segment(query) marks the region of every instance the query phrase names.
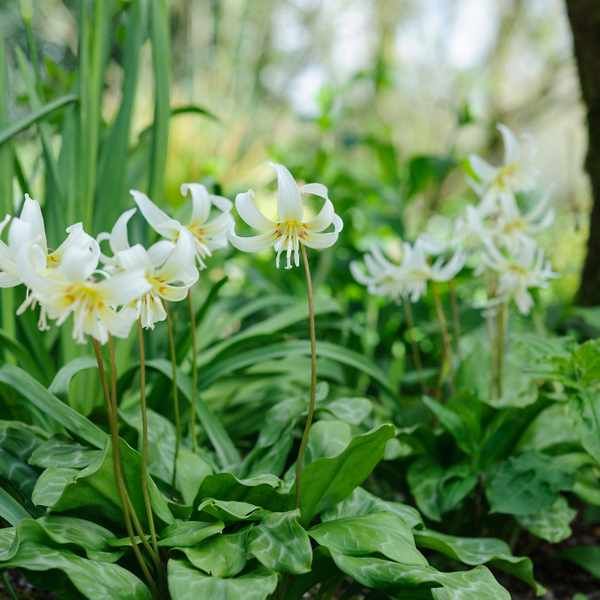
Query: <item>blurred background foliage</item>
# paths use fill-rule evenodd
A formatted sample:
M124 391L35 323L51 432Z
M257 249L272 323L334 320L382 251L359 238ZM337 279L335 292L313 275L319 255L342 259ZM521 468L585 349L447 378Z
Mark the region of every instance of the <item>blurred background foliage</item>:
M470 152L498 161L502 150L495 124L502 122L533 139L542 189L551 195L559 217L545 244L560 277L543 293L544 305L555 305L561 314L575 295L585 250L590 194L582 166L587 137L567 18L561 0L375 0L368 2L356 0L215 0L59 1L5 0L0 3L0 28L4 39L0 129L21 131L0 146L2 208L12 212L27 190L45 205L51 248L62 240L65 224L80 220L95 233L111 227L117 215L132 204L128 191L132 186L146 191L158 203L176 208L183 202L178 189L183 181L199 181L230 197L247 188L264 189L272 177L267 162L273 158L287 165L298 179L325 183L346 227L335 249L313 255L317 288L337 301L338 317L320 321L320 333L370 357L380 357L395 384L403 377L407 342L398 338L402 311L367 296L351 277L347 265L374 242L382 244L393 257L401 237L414 238L432 214L456 215L475 196L465 183ZM223 338L287 305L278 294L304 295L301 274L276 272L270 252L259 258L230 251L215 256L197 291L199 304L226 275L228 284L217 288L223 306L218 332L205 335ZM21 292L2 295L3 333L29 346L46 383L60 364L82 354L65 333L45 335L42 343L30 313L17 324L13 316ZM425 354L437 352L431 306L417 307L419 330L412 332ZM142 219L133 219L133 239L146 242ZM268 294L253 310L243 310L246 301ZM291 334L291 320L278 330L284 339ZM126 367L127 345L121 352ZM463 295L473 297L470 284ZM149 356L159 355L155 343Z

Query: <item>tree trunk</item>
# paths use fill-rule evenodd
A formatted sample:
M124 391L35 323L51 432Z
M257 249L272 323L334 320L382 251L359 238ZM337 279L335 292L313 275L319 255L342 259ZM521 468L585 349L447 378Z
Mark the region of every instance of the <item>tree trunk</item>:
M589 236L587 244L587 253L582 273L577 299L578 304L589 306L600 304L600 2L596 0L565 0L567 12L572 32L574 50L580 82L582 98L587 110L588 148L585 164L590 180L593 200L589 228Z

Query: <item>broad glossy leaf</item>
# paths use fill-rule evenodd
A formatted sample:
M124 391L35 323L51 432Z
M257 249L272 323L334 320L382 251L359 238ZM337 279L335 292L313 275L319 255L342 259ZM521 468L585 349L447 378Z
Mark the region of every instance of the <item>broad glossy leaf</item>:
M0 488L0 517L13 526L20 522L21 520L30 516L26 509L4 489Z
M49 392L63 399L67 399L69 392L69 388L71 381L76 375L82 371L92 369L97 369L96 359L91 356L81 356L70 361L61 368L56 374L51 384L48 389Z
M191 547L195 546L204 540L214 535L221 533L224 528L223 522L210 523L195 521L176 521L162 531L158 545L164 547Z
M596 390L585 388L571 398L568 405L569 413L575 425L575 431L578 439L582 446L600 463L600 394Z
M277 512L288 510L293 501L291 495L281 492L282 482L277 477L266 474L244 479L239 479L230 473L218 473L206 477L201 484L198 499L210 498L229 501L243 502Z
M437 418L446 431L452 435L459 447L467 454L472 455L476 453L478 447L477 442L471 434L471 430L463 420L460 415L455 412L448 406L443 405L431 398L424 396L423 402Z
M540 451L561 444L575 444L579 443L578 437L576 433L574 420L566 403L554 403L545 409L536 417L520 439L517 448L519 451L530 450L536 450Z
M378 553L392 560L405 564L427 565L427 561L423 555L417 550L410 526L396 515L388 512L381 512L352 517L348 517L327 521L309 530L309 535L321 545L327 548L332 552L350 556L364 556Z
M297 521L298 515L297 511L282 513L274 513L266 515L261 523L251 529L248 536L248 551L266 567L274 571L296 574L302 574L310 571L312 559L312 551L309 537L305 530Z
M210 575L218 577L234 577L242 571L246 564L248 527L235 533L218 535L208 539L196 547L188 548L179 548L194 566Z
M67 440L54 437L43 443L35 450L29 459L29 464L44 468L55 467L78 468L83 468L87 466L101 455L102 451Z
M185 561L171 559L168 564L168 576L169 590L173 600L197 600L202 597L212 600L265 600L273 593L277 585L277 575L261 568L237 577L225 578L205 575Z
M517 515L528 515L547 509L555 502L560 491L572 489L574 481L573 475L558 468L554 460L550 457L536 451L528 451L522 454L510 458L496 467L486 486L486 494L492 511L501 513Z
M52 546L41 525L30 519L23 519L15 529L8 532L13 534L13 543L9 553L2 553L1 549L4 543L0 542L0 568L21 568L33 571L48 571L54 568L63 571L83 596L92 600L151 600L150 591L134 574L118 565L86 559L66 549Z
M351 494L351 492L365 480L383 456L387 441L394 436L395 430L392 425L384 425L368 433L354 437L346 449L335 457L321 458L308 465L303 472L300 507L301 511L301 519L304 524L310 523L314 516L336 504Z
M466 600L510 600L510 595L495 579L488 569L480 566L468 571L462 571L447 573L443 573L428 565L406 565L371 557L352 557L334 553L332 556L338 568L352 577L360 583L370 588L383 589L391 591L399 591L414 588L433 588L431 593L436 600L454 600L458 598Z
M572 533L570 524L577 515L577 511L571 508L566 499L560 495L552 505L538 512L528 515L523 515L516 517L519 524L535 536L552 543L558 543L570 537Z
M264 511L259 507L245 502L217 500L208 498L203 501L197 508L199 515L209 516L225 523L230 524L250 520L256 520L260 518Z
M358 487L345 499L321 514L321 520L324 522L346 517L353 517L383 512L392 514L398 516L412 529L423 524L422 518L417 510L410 506L399 502L384 500L372 494L360 487Z
M417 529L414 533L416 543L418 547L431 549L470 566L487 564L511 574L529 584L538 594L544 590L535 580L533 572L533 564L529 558L513 556L509 546L504 541L494 538L472 538L452 536L426 529Z
M350 425L342 421L334 420L325 420L314 423L310 430L308 443L305 458L305 464L308 464L320 458L336 456L342 452L349 444L352 438L352 431Z

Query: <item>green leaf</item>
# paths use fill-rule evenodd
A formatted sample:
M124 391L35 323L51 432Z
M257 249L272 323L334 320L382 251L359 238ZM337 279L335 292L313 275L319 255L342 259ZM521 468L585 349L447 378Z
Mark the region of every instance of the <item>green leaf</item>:
M83 596L92 600L151 600L150 591L134 574L118 565L105 562L100 562L83 558L64 548L53 547L42 526L33 520L24 518L15 529L2 531L14 537L9 552L0 553L0 568L22 568L31 571L45 572L55 569L62 570ZM5 545L0 542L0 549Z
M580 443L595 459L600 464L600 395L597 390L589 389L586 388L571 397L568 406L569 414L575 424L575 433Z
M209 523L194 521L177 521L169 526L161 533L158 545L164 547L190 547L195 546L204 540L216 534L221 533L224 528L223 522Z
M392 560L405 564L426 565L427 561L423 555L417 550L410 526L396 515L388 512L382 512L353 517L347 517L328 521L309 529L309 535L321 545L335 553L351 556L362 556L378 553Z
M345 398L343 397L332 401L321 407L320 410L329 412L336 418L346 422L352 425L359 425L363 423L371 413L373 409L373 405L371 401L366 398L354 397Z
M14 526L22 520L30 516L26 509L6 491L2 488L0 488L0 517L9 523L9 524Z
M441 516L445 513L456 508L462 501L477 485L477 477L466 464L455 464L448 468L444 468L433 461L428 457L423 457L409 465L407 476L408 484L420 511L429 518L437 521L441 520Z
M555 502L560 491L571 489L573 485L573 476L567 472L557 468L554 460L550 457L535 451L528 451L520 455L512 457L497 466L486 486L486 495L493 512L517 515L529 515L549 508Z
M76 517L50 515L38 519L37 522L52 541L60 545L74 545L83 548L89 559L104 562L115 562L121 557L122 553L113 549L108 546L108 541L114 539L114 534L109 530L94 522Z
M517 520L521 526L534 535L551 543L557 543L569 538L572 534L570 524L577 515L577 511L571 508L566 499L560 495L552 505L538 512L528 515L517 516Z
M597 579L600 579L600 546L594 545L586 545L584 546L574 546L560 551L560 556L565 559L575 564L588 572Z
M211 498L230 501L243 502L277 512L288 510L292 502L291 495L281 492L282 482L277 477L266 474L244 479L239 479L230 473L220 473L207 476L203 481L198 494L198 498Z
M383 589L393 592L414 589L433 588L431 592L436 600L454 600L458 598L466 600L510 600L510 595L495 579L488 569L481 566L469 571L446 573L441 572L430 566L420 565L406 565L371 557L352 557L334 553L331 555L339 569L352 577L361 584L370 588Z
M383 512L392 514L399 517L412 529L423 524L422 518L417 510L410 506L399 502L389 501L384 500L370 493L362 488L358 487L346 498L329 510L325 511L320 515L323 522L341 518L359 516Z
M378 462L382 459L387 441L394 436L395 430L392 425L384 425L368 433L354 437L345 450L335 457L320 458L307 466L303 471L300 503L302 524L307 524L311 522L314 516L331 507L345 498L359 485L367 478Z
M352 439L352 431L350 425L342 421L332 420L326 420L314 423L310 430L308 443L306 451L305 464L308 464L320 458L335 456L339 454L348 446Z
M261 568L255 570L238 577L226 578L205 575L184 561L170 559L168 565L168 578L169 590L173 600L197 600L202 597L212 600L265 600L274 592L277 585L277 575Z
M49 392L62 399L66 399L69 394L69 388L71 381L75 375L82 371L92 369L97 369L97 364L95 359L90 356L84 356L73 359L63 366L56 374L48 390Z
M246 564L248 528L235 533L216 536L210 538L196 547L190 548L176 548L183 552L188 560L197 568L215 577L234 577L242 571Z
M86 467L101 455L103 451L90 448L74 442L53 437L39 445L29 459L29 464L39 467L45 468L54 467L64 467L80 469Z
M86 418L58 399L35 380L25 371L13 365L5 364L0 370L0 381L14 389L22 395L25 401L29 402L38 409L65 428L76 437L84 440L93 446L102 449L108 437L107 434Z
M577 444L579 441L575 429L575 425L567 403L554 403L542 411L533 421L523 435L520 440L517 447L518 451L529 450L536 450L540 451L562 444Z
M196 394L196 402L197 414L204 430L214 448L223 467L233 465L239 464L240 460L240 455L228 434L218 418L209 410L206 404L202 399L199 394ZM170 379L172 372L171 362L163 359L149 360L146 364L147 368L157 370ZM186 399L191 402L191 379L180 370L177 371L177 384L179 389ZM203 374L202 381L207 374Z
M431 398L424 396L423 402L437 418L441 424L453 437L458 445L466 454L471 455L475 454L478 449L478 445L477 440L473 439L470 428L463 422L460 415L453 411L451 407L443 405Z
M237 523L243 521L260 519L264 511L260 507L244 502L217 500L209 498L203 501L197 508L198 513L203 516L209 516L227 524Z
M31 113L20 119L16 122L0 131L0 146L1 146L18 134L57 110L61 108L77 101L78 97L74 94L67 94L56 99L35 110Z
M248 551L266 567L274 571L296 574L306 573L310 571L312 559L312 551L309 536L297 520L298 514L296 510L291 512L267 514L260 524L250 530L248 540Z
M433 550L470 566L482 565L487 563L518 578L527 583L538 593L543 593L543 589L535 580L533 572L533 564L529 558L513 556L509 546L501 540L493 538L469 538L452 536L426 529L417 529L414 533L417 546Z

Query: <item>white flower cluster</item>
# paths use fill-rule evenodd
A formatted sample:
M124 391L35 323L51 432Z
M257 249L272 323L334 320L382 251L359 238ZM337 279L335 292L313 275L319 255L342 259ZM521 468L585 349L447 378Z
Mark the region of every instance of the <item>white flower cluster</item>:
M151 329L166 318L164 301L176 302L185 298L214 250L226 247L229 243L242 250L252 252L273 246L277 254L277 267L282 253L286 254L286 267L299 264L299 245L320 249L334 245L342 228L342 221L335 213L326 188L320 184L298 185L288 170L281 165L273 165L277 173L278 185L277 219L271 222L259 212L252 200L253 191L237 195L236 206L242 219L260 231L260 235L248 238L235 235L231 201L226 198L210 194L204 186L196 183L181 185L181 193L191 199L191 217L184 223L166 214L140 191L131 192L136 205L150 226L163 237L149 248L129 242L127 226L137 208L128 209L118 218L110 233L101 233L96 239L85 232L81 222L68 227L66 240L54 252L48 249L45 227L39 203L26 195L20 215L12 217L8 214L0 223L0 235L8 227L7 243L0 241L0 287L14 287L22 284L27 288L26 299L18 310L18 315L29 307L40 307L39 327L46 330L49 318L60 326L72 315L74 340L83 343L88 335L104 344L110 336L126 337L138 318L142 326ZM313 194L325 199L324 206L314 218L305 220L301 194ZM102 242L107 242L112 255L101 252Z
M377 248L364 257L364 265L353 262L351 266L355 279L360 283L366 285L371 293L389 297L394 300L408 299L414 303L425 293L428 281L448 281L458 274L464 265L472 267L476 275L488 275L493 284L489 291L488 306L513 300L521 313L528 314L533 304L530 289L546 287L550 279L556 276L537 241L537 236L553 223L554 214L545 197L527 212L519 208L518 193L532 192L535 182L535 173L528 148L523 148L511 131L503 125L498 126L504 145L504 160L501 166L493 166L477 156L470 156L470 164L477 179L470 179L470 184L479 196L479 205L466 207L465 213L453 220L438 216L432 217L425 230L413 244L404 243L401 263L396 265L387 260Z

